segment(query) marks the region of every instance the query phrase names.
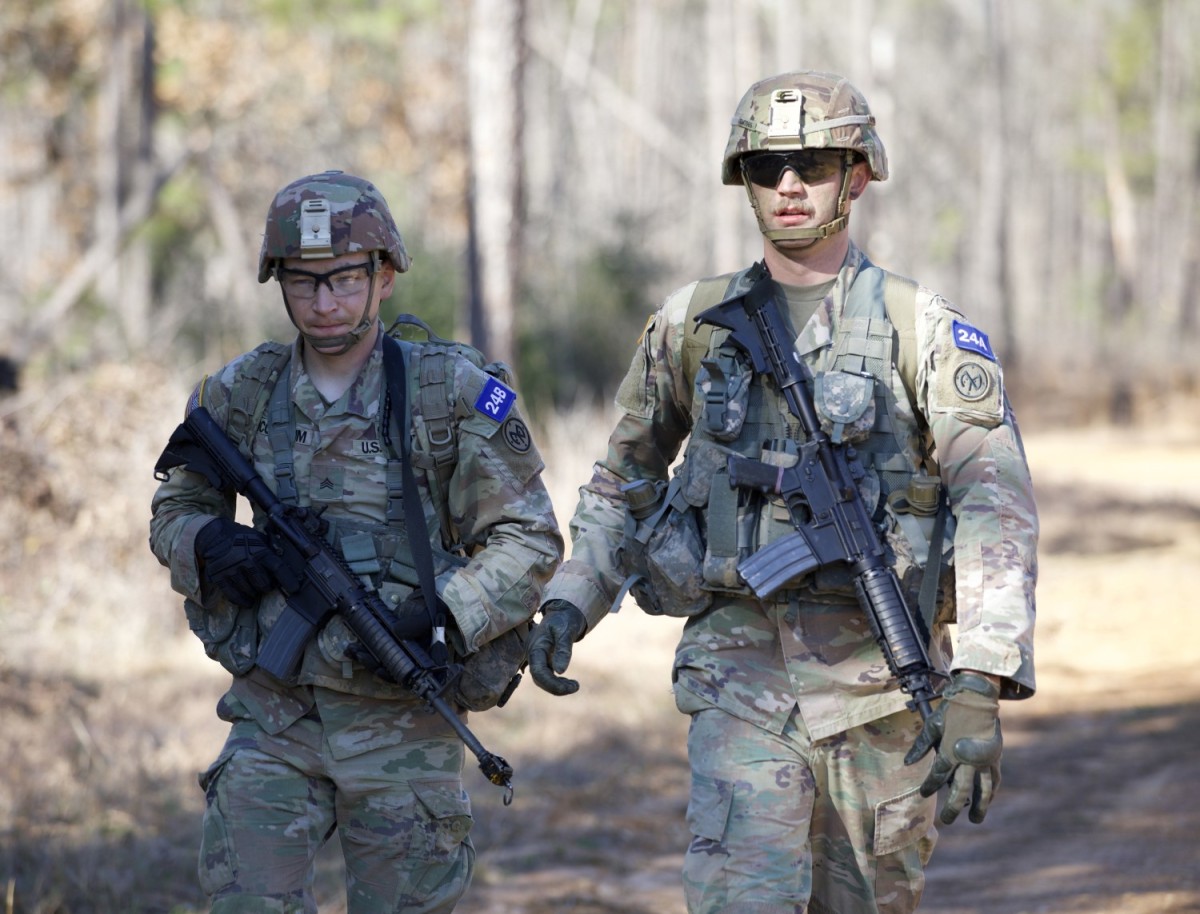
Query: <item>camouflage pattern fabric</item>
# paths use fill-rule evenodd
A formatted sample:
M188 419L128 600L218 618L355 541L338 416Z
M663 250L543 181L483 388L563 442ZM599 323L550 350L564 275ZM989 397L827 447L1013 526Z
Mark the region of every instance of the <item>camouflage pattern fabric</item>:
M562 556L562 540L540 472L544 466L516 405L499 422L472 407L497 382L466 358L454 356L449 363L446 391L457 437L457 463L444 488L447 510L457 529L470 562L438 574L437 589L453 615L453 642L460 654L472 652L498 636L528 622L538 606L541 590ZM240 709L231 739L235 743L250 731L260 749L267 737L292 740L295 727L310 728L314 713L327 724L337 717L339 738L352 741L358 749L397 747L387 761L385 780L405 781L424 764L398 743L412 739L458 742L449 725L427 711L415 695L361 667L347 652L352 637L336 616L305 650L298 682L286 686L256 669L234 678L222 705ZM289 385L296 433L292 454L299 504L322 508L335 534L373 533L379 542L410 534L387 526L387 450L380 425L383 394L382 337L357 378L336 403L323 400L304 369L300 341L295 342L288 375L277 383ZM198 606L216 606L217 596L203 590L194 554L195 534L214 515L233 516L234 499L212 489L202 476L177 468L154 494L150 530L151 550L170 569L173 588ZM251 353L231 362L196 388L189 406L203 404L223 427L234 380ZM254 466L270 486L274 484L274 455L263 423L247 446ZM427 478L417 473L428 529L415 534L440 538L440 523ZM275 592L260 601L256 621L259 637L269 631L284 603ZM228 810L233 820L251 813L254 793L243 793L250 806ZM413 424L423 423L420 397L412 402ZM392 910L353 902L350 911ZM317 699L323 694L344 696L345 705ZM239 870L258 869L263 857L243 862ZM372 582L387 577L386 556ZM395 910L450 910L442 907L400 907ZM292 771L302 792L307 775ZM422 854L429 844L414 844L411 853ZM252 765L242 774L252 779L258 776ZM417 867L421 861L406 859L405 868ZM306 910L299 907L266 908L262 910Z
M269 208L259 260L258 280L264 283L271 277L274 261L286 258L329 258L355 252L384 251L397 272L407 272L411 262L387 203L381 192L370 181L337 171L328 171L298 179L279 191ZM327 201L329 237L322 234L326 224L319 219L307 219L303 207L305 201Z
M917 790L928 764L905 768L902 758L919 730L919 717L907 711L814 743L798 715L792 715L780 735L773 734L714 708L694 714L689 728L688 747L692 776L687 819L693 837L684 860L683 881L690 914L792 914L800 910L820 914L908 914L916 909L924 885L923 870L936 843L935 798L922 798ZM810 841L798 848L796 835L811 835Z
M242 703L226 695L219 707L220 716L231 723L231 731L218 759L199 778L207 800L199 862L200 883L218 914L309 914L316 911L310 876L317 850L337 831L346 862L348 911L429 914L451 911L469 884L476 856L469 835L472 822L470 802L461 782L464 748L458 740L432 736L431 715L418 711L397 716L381 703L317 688L311 713L278 735L265 731Z
M888 176L887 156L865 98L848 80L837 75L815 71L802 71L770 77L752 85L743 96L734 114L722 166L722 182L727 185L742 184L738 161L744 155L755 152L806 149L846 149L856 152L869 163L873 180L884 181Z

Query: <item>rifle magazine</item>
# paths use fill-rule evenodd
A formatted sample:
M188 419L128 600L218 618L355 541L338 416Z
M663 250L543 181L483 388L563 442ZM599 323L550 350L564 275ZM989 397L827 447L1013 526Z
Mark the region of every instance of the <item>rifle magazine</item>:
M738 574L759 599L765 599L785 585L819 566L820 561L803 535L798 531L793 531L742 560L738 563Z

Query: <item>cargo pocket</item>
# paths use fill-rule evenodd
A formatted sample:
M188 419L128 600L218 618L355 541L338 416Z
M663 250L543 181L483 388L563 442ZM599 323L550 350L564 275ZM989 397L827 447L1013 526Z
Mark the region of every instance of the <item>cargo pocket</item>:
M693 772L686 821L692 836L683 862L682 873L689 909L733 910L725 906L729 887L727 832L732 812L733 786L730 782Z
M475 852L468 836L473 823L469 800L459 780L426 779L411 781L411 787L416 798L413 815L411 848L408 857L414 863L410 874L412 891L423 897L435 891L446 896L454 895L454 886L461 886L459 894L465 890L474 866Z
M724 839L732 806L733 784L697 773L693 773L691 792L686 814L686 822L693 836L693 850L698 842L710 845L722 845Z
M924 870L931 856L938 835L933 820L936 809L936 796L922 798L917 788L877 805L875 812L874 859L873 888L881 912L910 912L916 908L925 884Z
M229 758L224 755L208 769L200 774L198 780L206 796L206 810L203 818L202 835L198 864L198 880L203 891L210 896L233 883L236 877L235 852L227 825L227 815L228 805L221 775Z
M922 798L917 787L913 789L877 805L875 811L875 827L873 845L875 856L881 857L912 847L933 832L934 817L936 810L936 795Z

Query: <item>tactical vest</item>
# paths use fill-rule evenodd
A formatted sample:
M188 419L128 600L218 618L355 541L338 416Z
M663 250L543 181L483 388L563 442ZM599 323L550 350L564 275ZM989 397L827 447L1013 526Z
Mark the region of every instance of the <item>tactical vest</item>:
M401 314L387 331L403 347L408 389L421 418L390 416L391 436L412 431L411 461L419 486L436 575L468 563L449 512L447 485L458 461L457 420L453 406L455 359L463 358L509 385L510 373L503 363L490 363L473 347L436 336L420 318ZM292 346L268 340L237 365L226 412L226 433L248 459L253 460L252 445L260 431L265 431L272 451L276 495L286 504L299 503L294 474L295 425L288 378ZM397 606L420 584L403 509L402 465L394 447L387 454L386 485L387 493L386 526L366 525L336 518L330 525L330 539L366 587L377 591L386 604ZM305 654L299 682L363 694L396 698L405 693L398 687L385 684L356 666L348 651L355 639L336 615L321 631ZM470 656L452 698L469 710L482 710L499 702L524 656L525 637L517 626ZM232 638L241 654L238 670L216 655L236 676L253 667L255 632L235 631ZM388 384L382 384L381 398L386 397ZM409 338L421 332L425 339Z
M926 564L931 539L943 540L934 523L941 498L936 465L929 452L927 431L915 404L917 353L915 330L917 284L864 261L848 290L831 345L806 357L813 381L809 390L824 430L835 444L845 441L856 448L866 472L861 493L897 557L897 568L916 606L922 566ZM701 516L702 590L749 594L736 571L739 560L793 530L789 514L781 501L755 496L729 486L727 463L730 452L784 466L795 464L800 430L777 391L754 374L745 356L728 342L729 331L694 322L697 315L723 300L747 290L746 272L699 281L688 304L682 350L684 378L691 382L693 424L682 464L661 498L662 505L674 504L674 514ZM847 568L820 568L780 598L794 595L833 602L857 602L853 582ZM666 582L683 615L701 611L706 601L678 575L656 574L652 556L648 579ZM678 562L687 538L674 533L669 539L671 560ZM631 519L627 537L637 535L637 524ZM656 535L643 523L642 537Z
M468 345L439 337L420 318L402 313L386 332L402 344L410 389L415 391L422 422L416 424L412 453L413 466L423 474L433 504L427 506L438 519L444 544L449 549L457 543L457 535L446 509L445 486L457 462L457 440L450 398L454 358L463 358L510 386L511 378L507 366L498 362L488 363L480 351ZM258 346L249 357L239 364L230 394L225 431L248 458L252 458L251 443L264 421L272 448L278 497L286 503L294 503L297 495L292 476L294 425L287 385L277 383L289 369L291 345L269 341ZM388 455L388 524L401 523L399 462L395 453ZM425 337L421 340L411 339L418 332Z

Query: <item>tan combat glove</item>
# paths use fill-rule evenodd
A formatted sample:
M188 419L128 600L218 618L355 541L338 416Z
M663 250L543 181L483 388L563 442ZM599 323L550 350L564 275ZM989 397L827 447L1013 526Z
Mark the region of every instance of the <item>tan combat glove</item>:
M939 817L944 824L952 823L969 801L969 820L974 823L982 822L995 792L999 787L1002 740L999 716L999 687L979 673L961 671L956 673L942 694L941 703L929 718L905 759L906 765L914 764L935 748L936 752L931 771L919 789L923 796L931 796L949 782L950 793Z

